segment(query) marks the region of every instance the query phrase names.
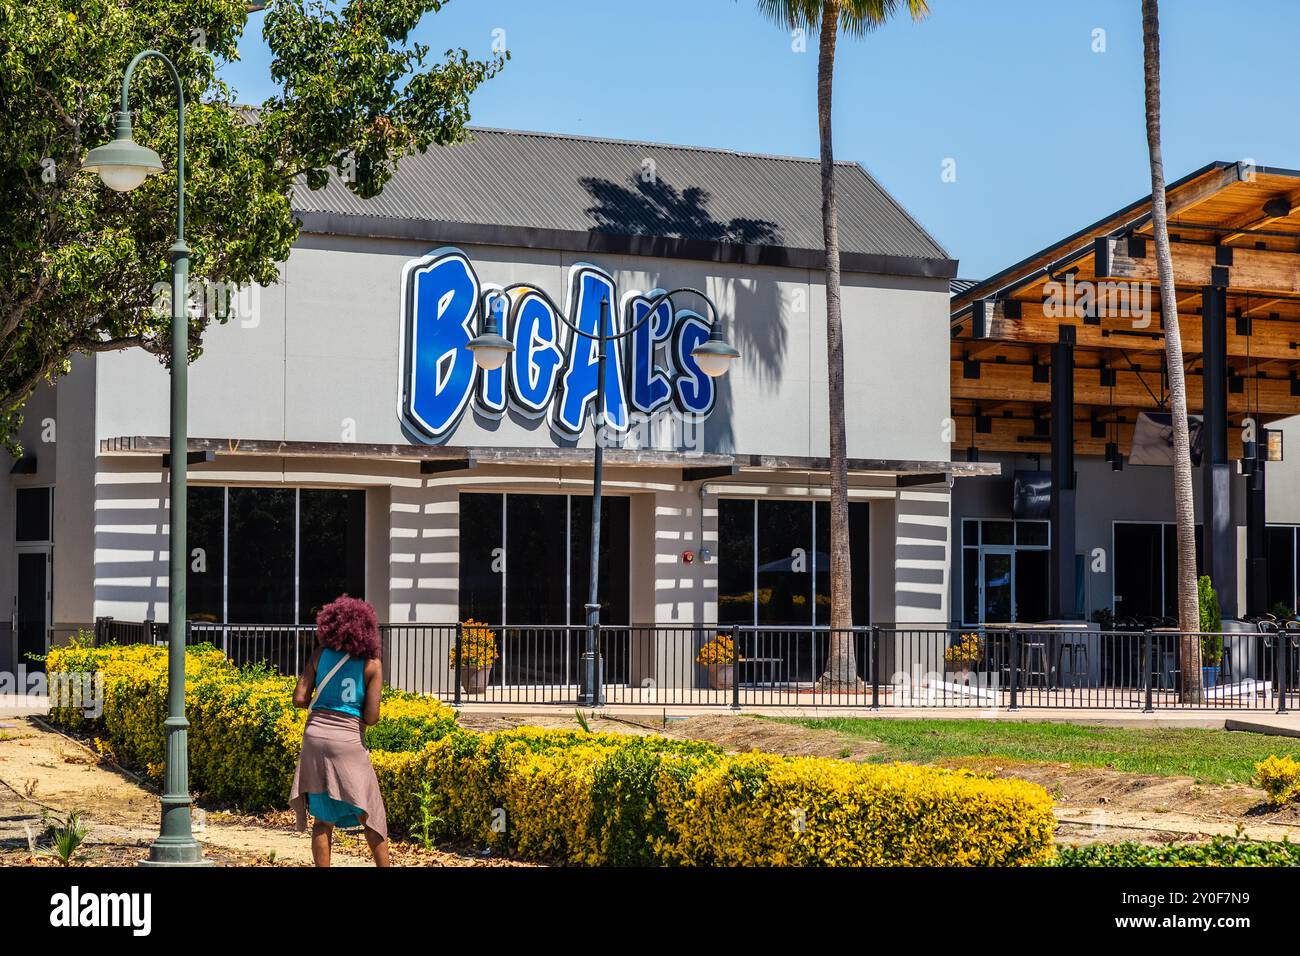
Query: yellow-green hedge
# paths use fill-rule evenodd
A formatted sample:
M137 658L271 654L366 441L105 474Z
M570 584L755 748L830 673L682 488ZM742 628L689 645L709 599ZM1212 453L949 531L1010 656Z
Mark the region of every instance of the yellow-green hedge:
M386 690L379 723L366 734L391 826L414 831L425 816L433 819L432 832L533 858L586 864L771 865L1006 865L1041 863L1053 857L1052 801L1038 785L923 767L861 765L820 758L784 758L762 754L726 755L712 745L649 737L524 728L482 735L456 726L452 709L431 699ZM214 650L191 650L186 663L192 786L210 798L255 810L286 805L306 714L291 707L292 679L257 671L239 671ZM151 647L101 648L71 647L50 652L49 671L101 671L105 690L104 714L96 721L71 708L52 711L54 721L105 740L118 758L161 778L166 678L165 651Z

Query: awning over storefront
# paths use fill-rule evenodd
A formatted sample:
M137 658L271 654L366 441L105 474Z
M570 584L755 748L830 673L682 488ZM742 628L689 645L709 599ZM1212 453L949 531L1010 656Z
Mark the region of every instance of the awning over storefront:
M426 474L489 465L576 467L593 464L592 448L464 447L232 439L192 438L187 442L191 455L208 453L216 456L291 457L368 459L418 463ZM666 450L609 448L605 452L606 466L682 469L684 481L708 479L743 472L825 473L829 468L829 459L820 457L708 454ZM997 476L1002 466L991 462L959 462L854 458L847 463L851 475L893 477L899 485L923 484L970 476ZM100 455L164 455L169 450L169 439L163 436L127 436L100 440Z

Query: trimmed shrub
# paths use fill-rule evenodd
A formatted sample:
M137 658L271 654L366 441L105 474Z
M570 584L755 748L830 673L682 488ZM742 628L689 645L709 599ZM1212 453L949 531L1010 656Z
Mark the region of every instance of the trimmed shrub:
M1063 867L1107 867L1228 866L1289 867L1300 866L1300 845L1287 842L1257 842L1217 836L1207 842L1153 845L1128 842L1109 844L1097 844L1059 849L1054 864Z
M685 864L758 866L774 865L901 866L1032 864L1050 859L1055 825L1050 797L1037 784L908 765L875 766L820 759L786 759L766 754L747 752L670 782L662 792L670 838L661 842L660 851L668 859Z
M1277 806L1282 806L1293 801L1300 792L1300 764L1288 755L1280 758L1272 754L1266 760L1255 763L1256 780L1258 784L1268 795L1269 802Z
M366 735L391 827L412 832L420 825L422 795L433 822L430 835L462 839L528 857L586 865L1013 865L1041 863L1052 859L1054 820L1048 793L1035 784L926 767L861 765L820 758L786 758L763 754L727 755L711 744L663 738L528 728L481 734L458 727L452 710L437 700L388 689L381 700L381 719ZM193 789L254 811L286 806L306 714L292 706L293 679L234 667L212 648L196 648L187 653L187 704ZM101 717L88 721L80 709L55 709L54 722L106 740L113 753L161 780L166 687L166 650L158 647L70 647L50 651L48 671L101 672L106 702Z

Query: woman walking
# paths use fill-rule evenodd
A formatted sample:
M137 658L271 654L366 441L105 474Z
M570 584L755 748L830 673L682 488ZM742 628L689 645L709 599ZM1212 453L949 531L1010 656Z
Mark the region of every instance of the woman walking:
M307 813L313 817L312 852L316 866L329 867L333 829L362 827L376 866L389 866L386 814L374 771L364 744L364 728L379 721L382 680L379 633L376 615L370 604L344 595L320 610L316 623L317 645L299 679L294 694L294 705L310 709L290 799L297 816L298 830L305 830Z

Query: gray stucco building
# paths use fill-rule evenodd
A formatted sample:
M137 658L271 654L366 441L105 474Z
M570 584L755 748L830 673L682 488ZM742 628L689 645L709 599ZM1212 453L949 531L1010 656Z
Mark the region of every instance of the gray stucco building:
M190 378L190 449L214 454L190 469L190 618L247 625L310 623L318 606L343 591L366 597L392 623L579 624L587 574L584 555L593 435L583 396L587 357L537 312L510 307L509 325L524 355L495 381L466 363L459 310L512 283L531 282L576 315L588 290L605 290L620 322L638 305L635 294L688 285L715 301L742 356L725 378L705 381L675 349L700 304L684 296L647 339L620 352L617 388L631 426L607 455L604 618L610 624L756 623L795 627L827 623L826 356L817 163L806 159L480 129L471 143L406 159L381 198L360 201L339 183L296 197L303 231L275 286L242 292L227 322L212 324ZM956 262L856 164L838 167L857 620L941 623L949 621L951 476L996 471L997 465L950 463L949 286ZM11 507L0 511L0 590L18 624L0 658L40 648L102 617L163 621L167 614L167 373L150 354L130 351L75 358L70 374L32 396L21 435L27 454L9 473ZM577 436L556 425L564 404L582 425Z

